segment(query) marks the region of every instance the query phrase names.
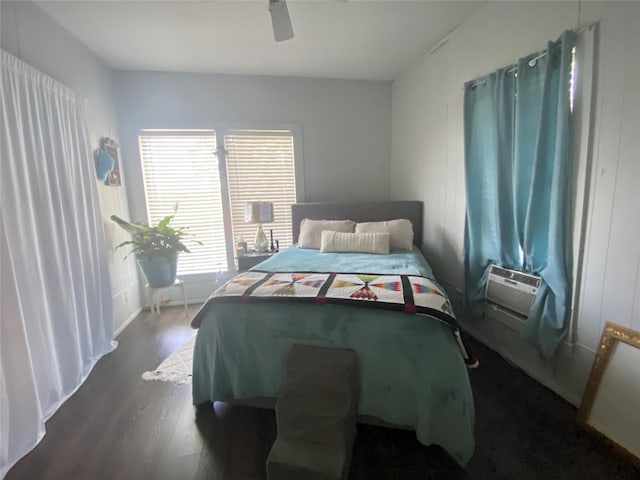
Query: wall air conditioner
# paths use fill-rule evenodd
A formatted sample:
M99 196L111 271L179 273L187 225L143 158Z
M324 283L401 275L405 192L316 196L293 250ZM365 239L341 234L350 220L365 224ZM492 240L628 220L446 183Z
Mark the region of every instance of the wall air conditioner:
M491 265L486 287L485 297L489 303L508 310L526 319L528 315L529 310L535 299L541 280L538 276L504 268L497 265Z

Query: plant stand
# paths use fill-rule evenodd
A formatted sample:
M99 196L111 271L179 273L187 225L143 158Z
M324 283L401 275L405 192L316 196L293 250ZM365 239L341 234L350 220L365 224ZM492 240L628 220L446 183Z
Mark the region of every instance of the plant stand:
M188 311L187 307L185 289L183 280L176 278L173 284L163 287L156 288L152 287L148 284L144 285L148 293L150 304L150 308L152 312L155 316L159 315L160 311L160 303L159 294L163 289L177 287L182 291L183 303L184 304L185 316L188 316Z

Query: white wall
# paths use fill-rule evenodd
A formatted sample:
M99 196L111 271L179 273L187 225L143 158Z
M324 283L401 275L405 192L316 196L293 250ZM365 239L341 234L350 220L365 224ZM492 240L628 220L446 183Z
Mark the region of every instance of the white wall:
M300 78L140 72L116 72L118 112L125 168L129 180L129 194L132 213L137 219L145 219L144 196L137 144L137 132L143 128L210 128L215 122L262 123L296 123L302 125L305 197L299 200L311 201L388 199L390 185L389 162L391 147L391 82L377 81L336 80Z
M123 164L128 180L128 192L132 217L136 220L146 220L146 210L137 140L139 130L145 128L211 128L220 123L245 125L294 124L301 126L304 181L298 201L347 201L384 200L389 198L390 188L389 160L391 153L391 82L251 76L118 71L116 75L117 109L122 147ZM184 279L189 302L204 301L216 286L214 273L208 275L188 276ZM179 291L172 289L163 293L163 297L175 303L181 301Z
M101 137L108 136L117 138L117 129L113 92L113 72L91 51L67 32L31 2L2 2L0 3L1 33L1 47L74 90L89 100L89 115L91 139L93 148L98 148ZM110 248L108 254L114 309L114 329L118 329L139 310L140 304L138 279L133 260L123 262L123 254ZM111 248L120 238L108 218L113 214L129 217L125 187L108 187L96 180L108 244ZM3 269L8 262L2 262Z
M422 199L426 205L424 249L436 272L445 281L455 298L463 286L463 248L465 203L463 135L463 83L513 62L518 58L546 47L547 40L555 40L565 29L576 29L578 17L582 26L600 20L599 64L595 108L593 170L585 249L585 259L577 324L576 345L573 351L565 351L546 364L540 362L535 351L520 340L515 332L499 324L485 320L467 326L471 332L571 402L579 404L604 322L610 320L638 330L640 326L640 192L640 164L637 153L640 149L640 54L640 3L582 2L579 18L578 2L498 2L488 4L451 35L443 47L423 59L393 82L391 192L392 199Z

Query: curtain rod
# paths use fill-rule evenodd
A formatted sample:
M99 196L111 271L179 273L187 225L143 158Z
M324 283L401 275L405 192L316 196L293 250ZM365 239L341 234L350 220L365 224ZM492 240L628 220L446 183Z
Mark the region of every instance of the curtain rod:
M537 61L547 55L547 51L544 51L529 60L528 64L530 67L534 67ZM580 28L576 31L576 36L581 35L585 31L589 29L590 30L595 26L597 22L595 22L584 26ZM470 87L473 88L486 84L486 80L482 80L471 84ZM515 72L518 70L517 64L512 67L505 72L508 74ZM464 91L464 86L462 88Z
M530 59L528 63L529 67L534 67L539 59L543 58L544 57L548 54L546 50L538 55ZM518 66L516 64L515 66L507 70L506 73L509 74L513 72L518 70Z

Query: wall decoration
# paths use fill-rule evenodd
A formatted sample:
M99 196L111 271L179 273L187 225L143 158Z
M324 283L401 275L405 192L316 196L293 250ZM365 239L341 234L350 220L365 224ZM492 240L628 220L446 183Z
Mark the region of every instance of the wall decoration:
M98 148L94 153L94 159L95 163L96 175L99 180L104 182L107 178L109 174L113 169L115 165L115 160L101 148Z
M640 403L640 332L610 322L606 322L580 408L578 412L578 420L607 437L636 463L640 465L640 416L637 411Z
M101 148L110 156L114 159L114 166L107 176L105 182L104 180L105 185L112 186L121 186L121 179L119 165L119 154L118 149L119 145L117 141L111 138L105 137L101 141Z

